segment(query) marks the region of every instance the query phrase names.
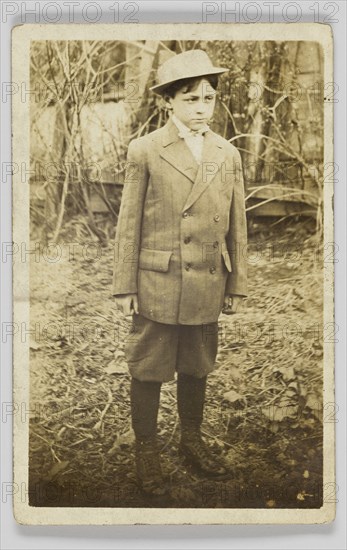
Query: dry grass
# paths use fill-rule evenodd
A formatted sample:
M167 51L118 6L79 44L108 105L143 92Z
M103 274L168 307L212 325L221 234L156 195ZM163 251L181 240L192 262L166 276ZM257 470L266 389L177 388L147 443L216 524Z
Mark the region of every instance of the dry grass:
M74 247L62 245L62 257L58 263L38 262L31 265L31 324L39 323L40 334L31 345L31 410L30 459L31 505L51 506L286 507L319 507L321 503L322 445L322 324L323 270L315 239L303 225L286 225L264 230L250 241L250 293L244 313L220 318L220 343L217 369L209 378L203 433L217 451L221 451L233 469L233 480L221 482L208 481L185 467L177 453L179 430L175 400L175 381L163 385L159 423L159 430L164 469L171 484L171 498L160 502L147 501L136 487L133 462L133 440L129 412L129 377L122 349L130 324L115 310L110 292L112 269L112 245L105 249ZM293 254L295 242L300 247L300 254Z

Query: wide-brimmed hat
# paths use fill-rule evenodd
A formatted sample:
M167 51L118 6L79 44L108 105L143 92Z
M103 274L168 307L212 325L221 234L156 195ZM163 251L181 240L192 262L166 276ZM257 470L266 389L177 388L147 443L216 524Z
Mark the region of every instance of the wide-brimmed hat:
M167 60L158 68L157 77L157 84L149 88L157 94L161 95L168 86L174 82L183 79L211 75L217 75L229 71L229 68L217 67L214 66L205 51L197 49L191 50L173 56Z

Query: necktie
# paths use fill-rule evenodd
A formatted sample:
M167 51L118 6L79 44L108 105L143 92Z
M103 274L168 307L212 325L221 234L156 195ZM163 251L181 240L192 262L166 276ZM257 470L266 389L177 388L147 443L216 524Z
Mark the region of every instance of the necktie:
M178 135L182 138L191 137L204 136L206 132L207 132L209 128L207 127L205 127L198 130L189 130L187 131L179 130Z

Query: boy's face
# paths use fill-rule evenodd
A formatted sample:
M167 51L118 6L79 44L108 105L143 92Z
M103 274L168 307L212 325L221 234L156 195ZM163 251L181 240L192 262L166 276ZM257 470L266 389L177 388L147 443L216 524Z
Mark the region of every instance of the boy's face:
M211 85L206 79L201 79L195 89L185 93L183 88L177 91L174 98L169 98L168 101L171 104L173 112L179 120L192 130L198 130L208 122L212 117L214 111L216 96L216 92Z

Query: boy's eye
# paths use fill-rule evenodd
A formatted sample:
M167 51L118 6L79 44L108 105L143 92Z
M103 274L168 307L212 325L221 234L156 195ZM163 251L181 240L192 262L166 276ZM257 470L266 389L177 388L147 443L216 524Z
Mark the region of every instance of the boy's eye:
M203 102L211 102L213 100L215 96L213 95L209 96L205 96L207 97L203 98ZM190 103L196 102L200 99L196 97L192 97L194 98L187 98L184 100Z

